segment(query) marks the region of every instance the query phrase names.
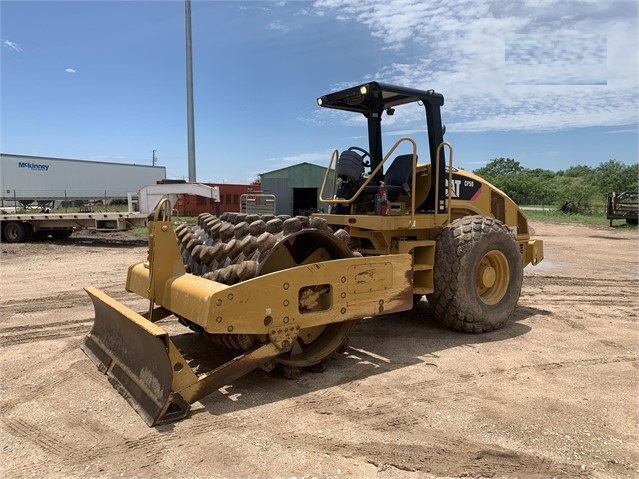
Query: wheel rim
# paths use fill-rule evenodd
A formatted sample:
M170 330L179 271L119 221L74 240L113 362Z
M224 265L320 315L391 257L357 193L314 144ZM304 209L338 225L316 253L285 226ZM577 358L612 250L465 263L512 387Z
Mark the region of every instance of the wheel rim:
M485 254L482 258L480 262L476 277L476 282L477 294L484 303L488 305L493 305L499 303L506 293L508 289L510 278L510 270L507 258L501 251L493 250Z
M274 271L278 271L292 267L322 261L350 257L351 253L345 245L331 236L317 231L306 230L289 236L284 241L280 241L260 266L259 276ZM291 367L307 367L320 363L332 355L346 340L354 324L354 321L344 321L300 330L299 335L290 351L277 357L276 362Z
M5 235L8 242L17 242L21 237L21 225L14 223L10 223L5 229Z
M305 328L300 331L300 335L296 340L290 352L281 355L276 358L277 362L286 366L297 367L306 367L315 365L325 360L345 342L354 324L354 320L341 322L319 327L314 331L315 328Z
M15 241L15 240L18 236L17 229L15 226L11 225L7 229L5 233L9 241Z

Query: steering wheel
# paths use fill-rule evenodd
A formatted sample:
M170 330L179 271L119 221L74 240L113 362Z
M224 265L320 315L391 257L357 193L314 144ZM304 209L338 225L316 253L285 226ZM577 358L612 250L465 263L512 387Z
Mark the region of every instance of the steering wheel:
M371 160L372 158L372 156L367 151L362 148L355 146L353 146L348 148L348 151L357 151L361 152L364 156L364 157L368 156Z
M348 147L348 151L358 151L362 153L363 154L362 159L362 164L365 166L370 166L372 161L372 157L369 152L365 150L362 148L356 146ZM363 160L367 157L368 157L370 161L367 161Z

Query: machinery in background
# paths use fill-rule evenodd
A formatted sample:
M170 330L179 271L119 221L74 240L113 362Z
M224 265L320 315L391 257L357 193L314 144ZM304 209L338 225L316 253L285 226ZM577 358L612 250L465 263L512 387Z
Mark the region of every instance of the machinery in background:
M618 193L612 192L608 193L606 209L606 216L612 227L614 219L624 219L629 224L637 225L639 216L639 192L633 191Z

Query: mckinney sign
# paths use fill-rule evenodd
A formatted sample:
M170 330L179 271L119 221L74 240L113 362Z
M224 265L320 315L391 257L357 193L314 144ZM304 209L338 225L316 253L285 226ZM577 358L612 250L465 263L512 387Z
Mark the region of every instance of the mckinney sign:
M18 168L23 168L32 170L43 171L48 171L50 165L46 164L41 164L26 162L18 162Z

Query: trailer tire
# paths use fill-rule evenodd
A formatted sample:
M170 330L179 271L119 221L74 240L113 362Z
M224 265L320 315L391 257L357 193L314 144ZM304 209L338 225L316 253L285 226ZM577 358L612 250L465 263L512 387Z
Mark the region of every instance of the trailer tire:
M523 266L518 245L509 228L497 220L481 216L467 216L453 221L442 230L437 240L435 256L434 280L434 293L427 298L434 308L436 318L445 325L455 330L473 333L479 333L499 329L511 316L519 299L523 278Z
M3 234L4 238L7 243L19 243L24 242L27 238L27 230L26 225L20 222L10 221L5 224L3 228Z

